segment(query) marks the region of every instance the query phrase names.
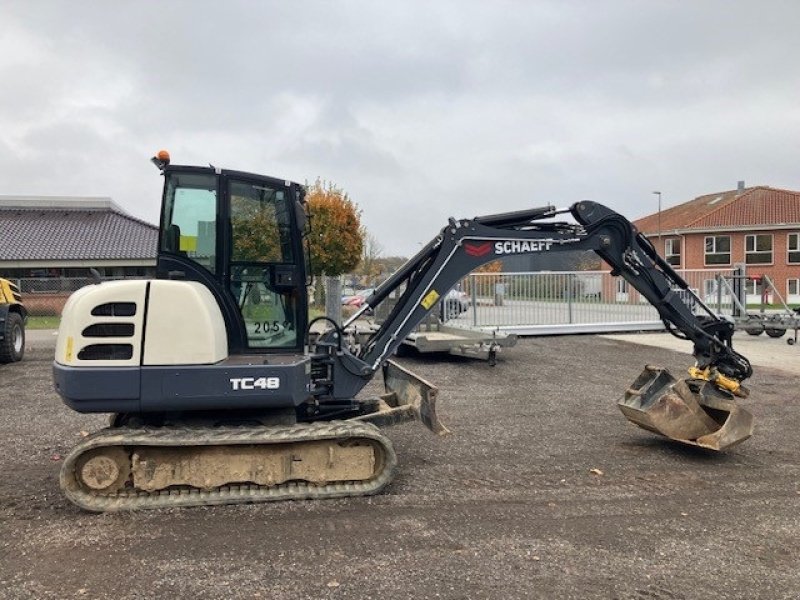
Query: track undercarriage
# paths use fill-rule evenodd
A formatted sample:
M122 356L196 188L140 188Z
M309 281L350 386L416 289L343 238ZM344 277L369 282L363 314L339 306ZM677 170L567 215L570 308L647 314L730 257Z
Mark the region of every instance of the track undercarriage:
M391 441L377 428L416 419L439 435L448 432L436 415L436 387L390 361L384 371L386 394L365 404L374 407L374 411L348 420L296 423L285 413L266 414L264 419L246 415L237 423L226 413L224 422L216 423L212 414L203 418L161 417L154 415L113 415L110 427L89 435L67 455L60 476L61 487L68 499L85 510L100 512L293 500L334 498L369 495L380 492L393 479L397 460Z
M200 506L296 499L318 499L375 494L392 480L397 461L391 442L374 425L349 421L332 421L288 426L196 428L108 428L89 436L66 457L61 473L61 487L72 502L87 510L99 512L183 506Z

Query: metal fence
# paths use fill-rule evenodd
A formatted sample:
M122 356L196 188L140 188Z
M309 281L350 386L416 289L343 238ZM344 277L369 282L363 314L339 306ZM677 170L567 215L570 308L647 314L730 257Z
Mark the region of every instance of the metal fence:
M473 273L462 280L458 286L468 301L469 309L450 320L451 325L503 330L521 335L534 335L656 329L664 328L656 310L623 279L611 276L607 271L561 272ZM70 293L96 281L91 278L22 278L11 280L20 287L26 306L32 316L59 316ZM719 314L732 314L733 303L726 287L719 284L717 276L732 277L734 269L718 270L685 270L679 272L702 301Z
M662 329L663 325L656 310L631 286L622 278L614 277L607 271L564 272L474 273L462 280L458 287L470 299L470 307L453 322L467 326L498 329L523 335L541 335L563 333L591 333L611 331ZM707 305L719 314L730 314L733 300L720 292L717 276L731 277L733 269L721 270L689 270L679 271L694 293ZM690 294L680 292L689 306L698 309Z

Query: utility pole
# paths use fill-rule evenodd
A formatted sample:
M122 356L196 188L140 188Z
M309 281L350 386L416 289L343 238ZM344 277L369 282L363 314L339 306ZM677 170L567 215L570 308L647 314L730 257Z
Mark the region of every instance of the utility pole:
M658 234L657 232L658 240L658 244L657 249L661 247L661 230L662 232L661 225L661 193L662 192L658 191L651 192L658 197L658 207L657 220ZM657 250L659 254L662 254L662 250Z

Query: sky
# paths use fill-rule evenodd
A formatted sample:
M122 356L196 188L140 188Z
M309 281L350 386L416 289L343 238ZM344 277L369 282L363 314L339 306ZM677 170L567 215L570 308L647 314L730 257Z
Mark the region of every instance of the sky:
M362 221L388 255L412 255L452 217L461 218L553 204L562 207L584 199L600 201L632 219L657 211L656 191L662 192L662 209L704 194L735 188L738 182L800 190L800 3L795 1L456 1L352 2L188 1L84 2L0 0L0 194L109 196L132 215L157 224L162 181L149 159L161 148L169 150L174 164L207 164L309 183L320 177L344 189L362 210Z

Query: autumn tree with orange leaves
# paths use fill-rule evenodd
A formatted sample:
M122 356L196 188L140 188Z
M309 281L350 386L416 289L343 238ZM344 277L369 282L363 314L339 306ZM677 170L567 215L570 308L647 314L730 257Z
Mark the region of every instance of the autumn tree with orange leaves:
M362 255L364 241L360 220L360 210L344 191L332 184L318 179L307 190L306 199L309 213L311 217L311 234L309 239L312 258L311 267L313 275L337 276L351 271L358 265Z
M463 287L463 291L469 294L473 293L472 292L471 286L474 282L477 288L476 293L490 295L494 285L501 281L501 275L503 268L502 260L495 260L478 267L471 272L485 274L478 278L468 277L465 281Z

